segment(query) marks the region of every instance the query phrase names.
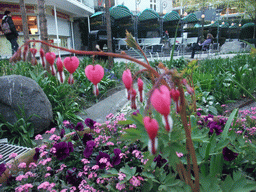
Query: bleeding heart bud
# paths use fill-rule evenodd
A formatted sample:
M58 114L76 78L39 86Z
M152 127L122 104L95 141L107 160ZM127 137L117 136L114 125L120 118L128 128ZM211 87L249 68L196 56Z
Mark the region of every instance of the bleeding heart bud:
M137 95L136 90L132 89L131 94L131 108L133 109L137 109L136 102L136 93Z
M64 65L67 70L70 74L73 74L78 67L79 65L79 59L75 56L71 57L66 57L63 62Z
M47 52L45 55L46 60L47 60L50 65L53 65L56 58L56 56L54 52Z
M148 116L147 116L143 118L143 122L146 130L148 134L150 139L153 140L157 135L157 134L159 127L158 122L154 119L152 119Z
M143 84L144 84L142 80L139 78L138 79L138 88L140 96L140 102L143 102Z
M132 75L129 69L128 69L124 71L122 76L122 80L127 90L129 90L131 88L132 84Z
M27 44L24 46L23 55L23 61L26 61L28 51L29 47Z
M56 63L58 72L62 72L63 70L63 63L60 57L58 57Z

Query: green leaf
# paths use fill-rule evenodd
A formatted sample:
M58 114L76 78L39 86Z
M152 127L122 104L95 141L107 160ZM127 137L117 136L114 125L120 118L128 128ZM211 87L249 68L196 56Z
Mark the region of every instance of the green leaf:
M121 125L127 125L135 123L131 120L126 120L124 121L118 121L118 124Z
M226 139L228 135L228 132L232 122L238 111L238 109L234 109L229 117L227 122L226 123L223 131L221 135L221 139L222 141Z
M195 116L193 115L190 116L191 124L191 128L192 130L196 128L197 128L197 120Z

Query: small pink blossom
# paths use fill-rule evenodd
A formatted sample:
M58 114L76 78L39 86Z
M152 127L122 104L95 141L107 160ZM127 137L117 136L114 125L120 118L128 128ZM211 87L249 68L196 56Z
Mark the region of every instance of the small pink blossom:
M36 168L38 166L33 162L29 164L29 168Z
M56 152L56 148L54 147L53 146L50 150L50 152L55 154Z
M107 142L106 145L109 146L114 146L114 143L112 142Z
M124 189L125 189L125 184L123 184L117 183L116 185L116 189L118 189L120 191Z
M45 178L49 177L51 174L50 173L46 173L45 176Z
M63 189L59 192L67 192L68 189Z
M99 168L99 166L98 165L94 165L92 168L92 170L98 170Z
M35 136L35 140L43 140L43 139L42 135L39 134Z
M15 153L13 153L9 155L10 160L11 159L14 158L19 154Z
M183 155L183 153L176 152L176 153L178 157L182 157Z
M51 171L53 169L51 167L47 167L46 169L47 171Z
M130 184L134 186L135 187L137 187L141 185L141 183L139 179L137 179L134 175L130 180Z
M84 164L87 164L91 162L87 160L89 159L83 159L80 161Z
M4 158L2 157L4 156L0 154L0 159Z
M19 168L26 168L26 164L27 163L23 162L19 164L18 167Z
M55 132L56 128L51 128L51 130L49 131L44 132L47 134L53 134Z

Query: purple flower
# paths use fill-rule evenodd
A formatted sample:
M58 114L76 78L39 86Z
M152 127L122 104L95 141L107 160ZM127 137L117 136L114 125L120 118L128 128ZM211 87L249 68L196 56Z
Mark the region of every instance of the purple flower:
M206 123L210 117L211 118L212 118L213 120L214 116L210 114L207 114L209 115L205 117L204 120Z
M6 168L5 164L3 163L1 164L0 165L0 178L1 176L4 172L5 172Z
M161 155L158 155L158 156L154 158L154 162L157 162L157 165L159 168L163 166L167 161L166 159L163 159Z
M68 157L69 155L69 151L70 153L68 145L66 142L61 142L56 144L55 144L52 146L56 149L56 153L54 154L59 161L60 159L60 161Z
M68 144L69 152L73 152L74 150L72 142L68 142Z
M97 122L92 120L93 119L87 118L85 121L86 127L87 125L90 129L94 129L94 124Z
M96 158L97 163L96 163L99 167L101 169L105 168L108 162L110 162L110 157L107 153L99 152L99 154Z
M74 170L68 170L67 173L66 177L66 181L67 183L72 185L73 186L78 187L82 180L82 178L77 177L77 176Z
M39 148L35 148L35 155L33 156L33 160L37 161L39 159L40 153L40 149Z
M60 136L62 138L63 138L65 134L65 130L63 129L61 129Z
M222 127L216 123L218 122L209 122L208 125L209 129L210 127L210 131L209 131L211 135L215 129L216 136L217 135L218 135L224 131L220 128Z
M93 139L92 135L90 134L85 133L82 139L84 145L86 145L87 141L89 141Z
M200 112L195 113L198 114L196 115L200 117L201 115L201 113Z
M114 151L115 156L112 158L112 162L111 163L113 166L118 165L120 164L121 160L120 156L119 155L121 152L121 150L117 148L115 148Z
M74 124L73 124L66 120L63 121L63 126L69 129L74 129Z
M79 138L77 134L74 134L73 138L72 139L73 141L77 141Z
M139 110L137 110L131 114L137 116L138 113L139 115Z
M223 150L222 154L223 152L223 156L224 160L229 161L231 161L235 159L238 155L238 153L235 153L226 147L224 147Z
M84 150L83 154L85 158L89 158L93 152L93 149L96 144L95 143L93 140L89 140L91 141L87 141L85 150Z
M84 126L82 122L78 122L76 126L75 125L75 130L80 131L82 131L84 128Z

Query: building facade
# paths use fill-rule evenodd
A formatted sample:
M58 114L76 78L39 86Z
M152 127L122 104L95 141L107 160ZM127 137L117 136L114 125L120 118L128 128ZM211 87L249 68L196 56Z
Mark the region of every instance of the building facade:
M77 24L74 23L74 19L80 17L88 17L94 13L94 0L45 0L46 15L47 23L48 35L50 40L56 45L68 48L78 49L76 41L79 42L79 35L78 30ZM23 35L23 30L19 0L0 0L0 23L2 23L2 18L6 9L12 12L12 18L14 22L16 28L19 33L18 44L22 45L24 40ZM37 0L29 0L25 1L26 5L27 18L29 31L29 39L40 39L39 22L37 6ZM4 46L0 46L0 54L1 58L7 58L11 56L11 47L10 42L6 39L1 30L0 31L0 44ZM73 34L78 34L77 37Z

